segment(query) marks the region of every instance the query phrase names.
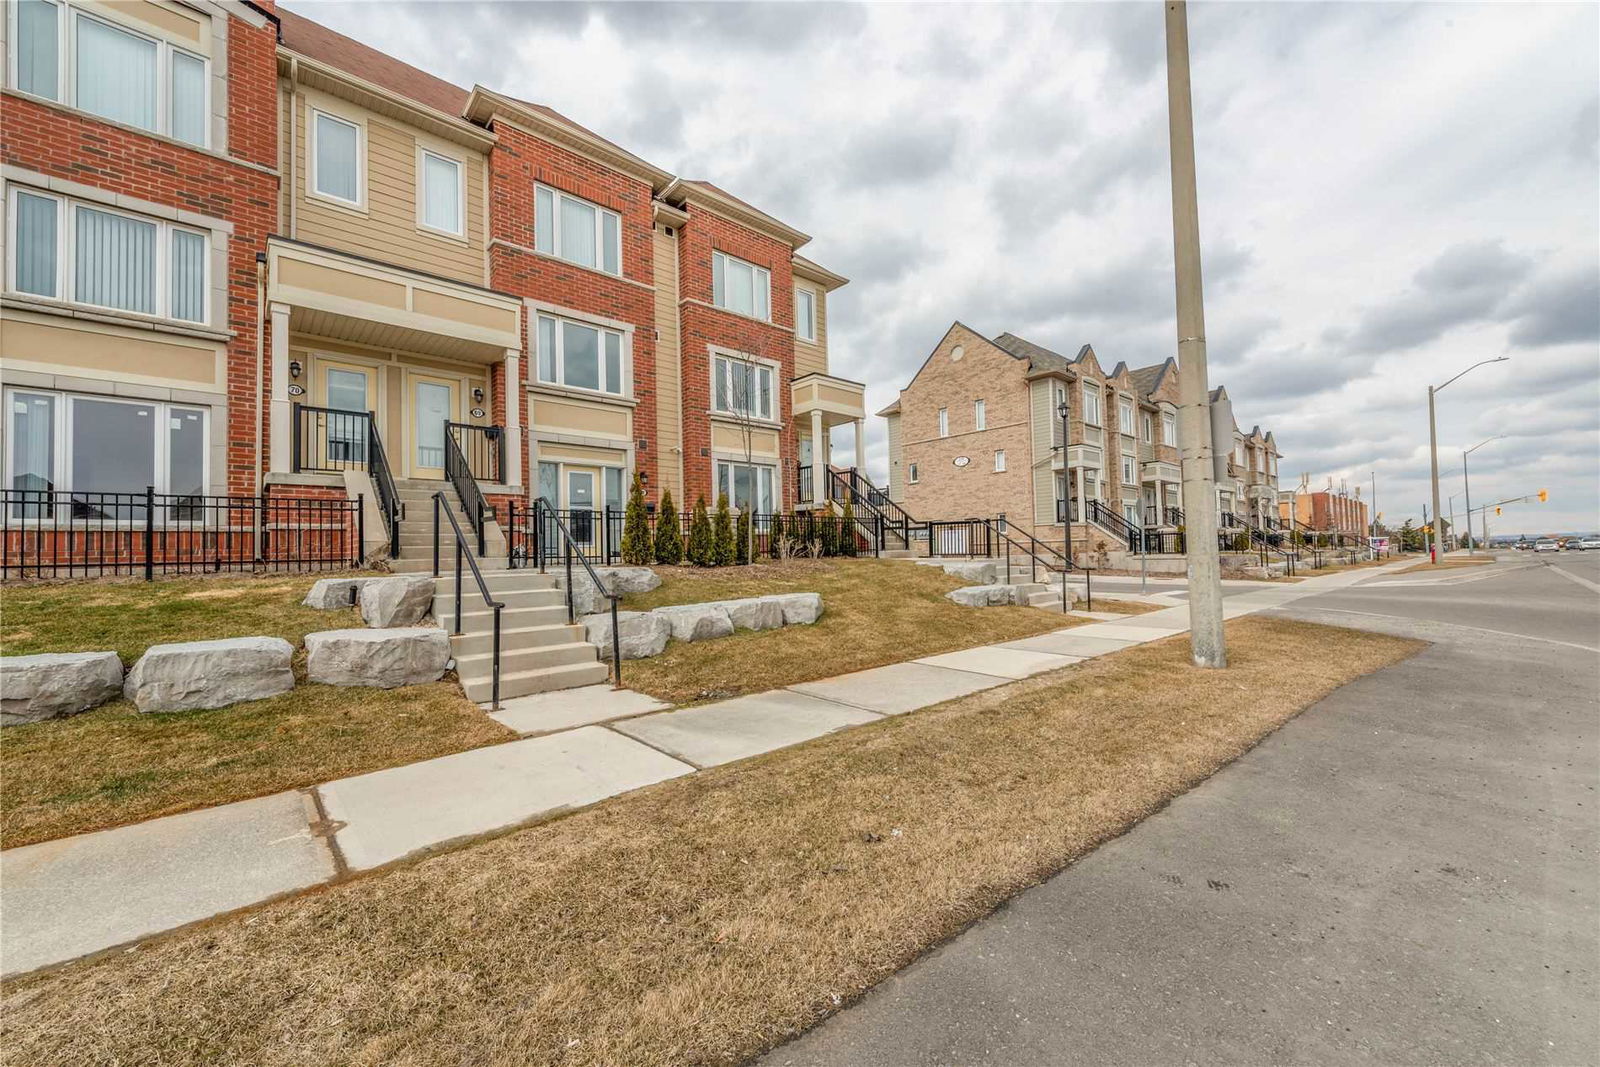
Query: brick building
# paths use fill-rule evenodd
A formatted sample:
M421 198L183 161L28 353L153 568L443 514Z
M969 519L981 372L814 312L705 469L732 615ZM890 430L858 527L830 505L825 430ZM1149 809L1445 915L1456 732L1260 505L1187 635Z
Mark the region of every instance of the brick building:
M683 180L542 105L444 81L272 4L219 0L31 0L7 5L3 117L6 268L0 340L5 487L52 490L361 496L374 507L368 536L398 522L400 509L379 502L445 484L448 465L463 464L494 511L541 494L561 508L618 507L635 472L653 504L670 488L682 503L726 491L737 504L767 510L817 500L833 428L863 422L863 386L828 374L827 295L847 280L797 254L809 237L708 182Z
M1359 487L1353 494L1344 490L1335 490L1331 486L1326 490L1304 493L1289 493L1280 498L1279 510L1281 518L1286 524L1292 514L1296 525L1311 533L1331 536L1343 542L1363 542L1369 535L1368 505L1362 500Z

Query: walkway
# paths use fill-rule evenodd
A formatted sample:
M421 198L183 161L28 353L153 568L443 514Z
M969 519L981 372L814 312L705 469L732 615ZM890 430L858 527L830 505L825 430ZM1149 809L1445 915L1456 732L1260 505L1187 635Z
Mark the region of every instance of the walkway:
M0 928L0 974L13 975L117 946L466 839L582 806L655 783L977 692L1188 630L1188 606L1182 604L1115 622L1097 622L1026 639L954 652L676 711L642 694L598 686L516 699L493 717L525 735L525 739L330 782L306 791L289 792L0 852L5 923ZM1229 590L1224 612L1229 619L1358 582L1381 571L1369 568L1297 583L1257 583L1250 591Z

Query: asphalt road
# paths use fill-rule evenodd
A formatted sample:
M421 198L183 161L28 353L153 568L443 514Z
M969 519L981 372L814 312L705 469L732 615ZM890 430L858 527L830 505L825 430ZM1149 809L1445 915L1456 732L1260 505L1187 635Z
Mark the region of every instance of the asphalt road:
M1284 1063L1592 1064L1600 1061L1600 819L1600 552L1516 562L1433 585L1375 583L1295 602L1290 616L1424 637L1433 645L1410 660L1342 688L1191 793L880 985L859 1002L767 1057L769 1067L977 1065Z

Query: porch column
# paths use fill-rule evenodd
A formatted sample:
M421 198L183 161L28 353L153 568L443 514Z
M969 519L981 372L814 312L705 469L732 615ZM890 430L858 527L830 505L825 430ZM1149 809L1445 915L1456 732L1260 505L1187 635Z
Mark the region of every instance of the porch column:
M523 394L520 377L520 349L506 349L504 375L505 402L506 468L502 473L505 485L522 486L523 446L521 431L521 398Z
M856 419L854 425L856 438L855 453L855 465L858 473L864 473L865 463L864 419Z
M1076 468L1077 497L1079 501L1079 522L1087 522L1088 502L1085 492L1084 469L1081 465Z
M821 409L815 409L811 414L812 461L811 466L812 492L812 501L815 506L820 506L826 501L824 472L827 460L823 435L823 421Z
M292 404L288 393L289 379L289 331L290 305L273 302L270 306L271 384L269 411L270 434L269 443L269 470L273 472L288 472L292 470Z

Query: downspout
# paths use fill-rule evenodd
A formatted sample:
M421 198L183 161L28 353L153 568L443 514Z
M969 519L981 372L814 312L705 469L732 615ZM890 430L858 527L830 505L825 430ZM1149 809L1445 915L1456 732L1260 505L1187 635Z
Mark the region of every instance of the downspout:
M298 105L297 101L298 67L297 57L290 56L290 61L288 101L289 105L288 158L284 170L288 177L288 237L298 240L297 216L298 178L296 165L298 144Z
M257 327L255 343L257 368L257 395L255 407L255 435L257 450L257 496L264 491L264 481L268 462L264 432L264 407L269 399L265 364L266 352L264 340L268 318L265 305L266 271L267 257L265 251L256 253L256 287Z

